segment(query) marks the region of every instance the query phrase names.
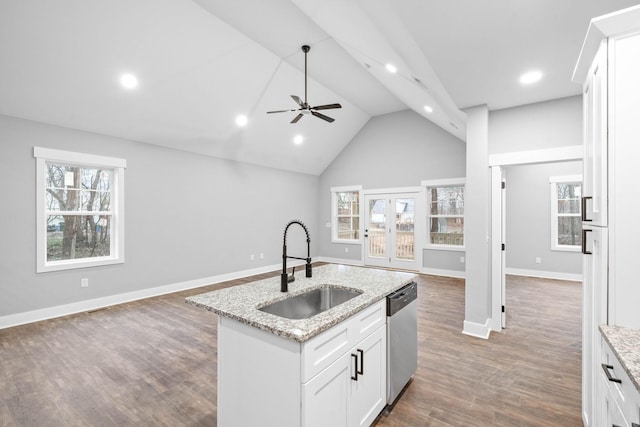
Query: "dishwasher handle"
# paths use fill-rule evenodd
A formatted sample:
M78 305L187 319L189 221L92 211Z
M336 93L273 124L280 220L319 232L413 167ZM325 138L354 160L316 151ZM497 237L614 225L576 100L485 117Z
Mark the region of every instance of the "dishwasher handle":
M407 285L387 296L387 316L391 316L393 315L408 305L413 301L417 299L417 282L412 282Z

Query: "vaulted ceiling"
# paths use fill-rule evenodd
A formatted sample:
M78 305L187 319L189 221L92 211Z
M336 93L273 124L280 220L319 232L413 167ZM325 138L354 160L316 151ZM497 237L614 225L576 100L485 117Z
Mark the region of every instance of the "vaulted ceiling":
M410 108L463 141L466 137L464 108L484 104L497 109L579 94L581 89L570 80L590 18L638 4L638 0L464 0L450 1L380 0L3 0L0 4L0 114L303 173L319 175L371 117ZM310 44L308 100L313 105L339 102L342 108L322 112L336 119L332 124L306 114L297 124L289 124L297 113L266 114L266 110L297 109L290 95L304 96L304 55L299 46ZM540 69L544 76L539 83L524 87L517 82L520 74L531 69ZM118 85L121 73L134 73L139 79L138 87L130 91ZM234 121L239 113L248 116L248 125L239 128ZM384 66L392 63L398 71L391 75ZM305 138L300 145L292 143L296 134Z

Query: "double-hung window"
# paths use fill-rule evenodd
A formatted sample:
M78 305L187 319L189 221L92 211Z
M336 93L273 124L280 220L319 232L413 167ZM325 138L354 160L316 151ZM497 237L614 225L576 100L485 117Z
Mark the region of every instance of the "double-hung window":
M573 175L569 176L555 176L550 177L551 208L551 250L580 251L582 239L581 230L581 185L582 177L578 175Z
M360 201L362 187L358 186L352 187L337 187L331 188L332 206L332 241L338 243L357 243L361 241L360 230L360 220L361 216Z
M119 263L124 262L124 170L127 161L121 159L43 148L34 146L34 154L37 166L37 204L37 272L44 272Z
M422 185L426 188L427 216L427 227L428 233L426 247L433 249L443 249L464 250L464 201L465 181L462 177L458 179L451 179L428 181L423 181Z

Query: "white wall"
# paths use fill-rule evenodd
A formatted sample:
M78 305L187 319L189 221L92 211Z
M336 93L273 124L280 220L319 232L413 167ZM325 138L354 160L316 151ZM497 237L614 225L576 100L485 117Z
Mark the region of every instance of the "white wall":
M287 222L297 217L311 228L312 256L317 256L318 177L223 160L155 146L8 117L0 115L0 180L3 184L0 220L3 230L0 248L0 325L4 316L148 289L171 284L281 264L282 233ZM33 145L127 159L125 201L126 223L126 263L118 265L36 274L35 231L35 164ZM299 230L289 233L289 253L306 252L306 243ZM84 277L89 278L89 288L81 288L79 280ZM255 261L250 261L250 254L256 255Z
M551 206L549 176L582 175L582 161L567 162L514 166L505 168L504 176L506 180L506 263L507 273L539 275L542 277L577 278L582 275L582 253L551 250L551 219L550 212ZM536 263L536 257L541 258L541 263Z
M364 190L420 186L422 180L465 177L465 144L429 121L409 109L399 112L375 117L371 119L320 176L319 219L320 253L327 257L340 259L361 260L362 249L360 245L348 245L331 243L331 229L324 227L325 223L331 221L331 187L354 185L362 185ZM465 252L431 251L424 250L424 267L444 269L464 269L464 264L460 264L459 258ZM349 247L349 252L345 254L345 247Z

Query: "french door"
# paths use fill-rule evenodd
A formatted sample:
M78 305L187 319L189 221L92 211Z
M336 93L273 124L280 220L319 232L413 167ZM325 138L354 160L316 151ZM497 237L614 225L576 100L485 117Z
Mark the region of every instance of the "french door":
M364 265L393 268L416 271L420 269L422 259L420 225L419 217L422 211L421 192L411 192L409 193L399 193L369 194L365 195L365 230Z

